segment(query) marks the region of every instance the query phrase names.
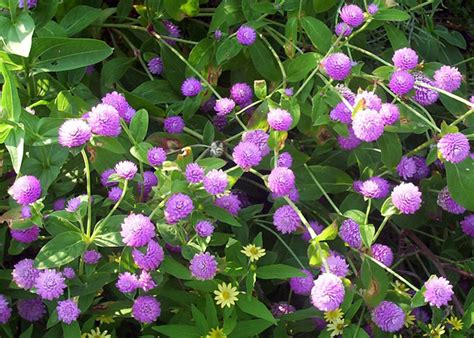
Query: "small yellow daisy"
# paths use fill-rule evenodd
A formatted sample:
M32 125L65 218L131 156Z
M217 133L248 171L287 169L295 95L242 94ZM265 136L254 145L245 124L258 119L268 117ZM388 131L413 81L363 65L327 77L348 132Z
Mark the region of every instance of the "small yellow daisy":
M342 319L337 319L336 321L332 322L327 325L327 331L331 333L331 337L336 337L334 336L342 335L344 331L344 328L348 326L349 325L345 323L344 319L340 318Z
M96 321L99 321L101 325L102 324L108 324L113 323L115 322L112 316L101 315L96 318Z
M206 338L226 338L227 336L226 334L225 336L223 329L222 329L218 327L216 328L211 329L211 330L206 336Z
M445 332L445 327L440 324L439 324L435 327L432 326L432 324L428 324L428 329L430 330L429 332L424 334L423 336L434 338L441 338L442 336Z
M332 311L328 311L324 313L324 317L325 321L329 323L333 323L342 318L344 314L341 309L338 308L338 309Z
M249 244L249 245L243 247L243 250L240 251L248 257L249 257L251 263L252 262L257 261L262 257L265 255L265 249L258 247L253 244Z
M393 283L390 284L394 287L394 291L402 296L409 297L410 297L410 294L408 293L409 289L406 285L402 283L397 280Z
M452 326L453 330L459 331L462 330L463 326L463 324L462 320L456 317L456 316L452 316L446 320L448 324L449 323Z
M213 298L216 300L216 304L221 306L223 308L226 306L230 308L230 307L235 305L235 301L239 300L238 299L237 296L239 292L236 287L233 287L231 283L227 284L226 283L222 283L218 285L218 290L215 290L214 293L216 296Z
M404 326L407 328L412 327L416 320L416 318L411 312L407 312L405 315L405 319Z
M103 332L100 331L100 328L97 327L95 330L93 328L90 333L85 333L81 335L81 338L111 338L111 335L106 333L109 332L106 330Z

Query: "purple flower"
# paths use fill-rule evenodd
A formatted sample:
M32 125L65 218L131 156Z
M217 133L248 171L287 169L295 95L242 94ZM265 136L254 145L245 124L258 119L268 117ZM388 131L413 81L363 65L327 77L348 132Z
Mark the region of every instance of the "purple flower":
M452 163L458 163L464 161L469 155L470 151L470 147L469 142L467 138L464 134L458 132L444 135L438 142L438 148L443 158Z
M413 214L421 207L422 199L422 195L418 187L411 183L405 183L403 182L394 188L391 195L393 204L401 213L406 214Z
M253 92L251 87L246 83L236 83L231 87L230 92L231 99L237 104L241 106L245 105L249 102L251 102L253 97Z
M124 119L129 124L133 115L131 112L131 108L125 97L121 94L115 91L112 92L108 93L101 100L103 104L109 105L115 108L119 114L120 117Z
M347 125L351 124L352 120L352 113L350 109L342 102L339 102L330 112L330 117L333 121L337 121Z
M360 227L358 223L351 219L346 219L341 225L339 231L339 237L350 246L357 249L361 248L362 242L360 231Z
M179 27L175 25L175 24L168 20L164 20L162 23L169 36L170 37L174 38L178 38L180 35L180 31ZM167 43L171 45L175 45L176 43L176 41L169 39L165 39Z
M295 185L295 176L292 170L288 168L284 167L277 167L273 169L268 177L268 186L271 192L274 193L276 197L284 196L289 194L289 193Z
M311 227L318 236L322 231L324 228L323 226L316 221L310 221L309 223ZM304 231L301 235L301 237L304 241L308 242L311 240L311 236L307 228L305 226Z
M32 299L19 299L16 304L18 311L19 316L25 320L30 322L34 322L40 320L44 315L47 311L45 306L40 298L34 298Z
M134 318L138 321L142 323L149 324L154 322L159 317L161 313L161 309L160 302L152 296L139 296L134 302L132 309L132 314Z
M40 231L39 227L35 225L31 226L31 227L23 229L10 229L10 233L13 239L19 242L24 243L30 243L38 239L38 238Z
M70 267L65 267L62 272L63 276L67 279L73 279L76 275L74 269Z
M157 167L161 165L166 159L166 154L165 150L161 147L153 147L148 150L147 155L147 159L150 165Z
M225 116L231 113L235 107L235 103L232 99L228 98L222 98L217 100L215 104L214 109L216 112L217 116Z
M31 207L28 205L24 205L26 206L22 206L21 211L21 217L24 219L30 218L32 214L31 213Z
M238 42L242 45L247 46L252 45L256 40L257 35L255 30L251 27L246 25L241 25L243 26L240 26L236 33L236 37Z
M352 63L349 57L342 53L338 52L339 53L334 53L325 58L322 63L328 76L333 79L341 81L350 75L351 70L352 66Z
M428 323L431 318L431 316L429 312L424 308L419 307L412 310L412 314L415 316L416 320L420 321L424 323Z
M284 91L285 95L289 96L290 97L294 95L294 91L293 87L287 87L289 88L285 88Z
M135 263L140 269L147 270L156 270L164 259L164 253L163 249L159 244L159 243L154 240L150 240L146 247L138 248L134 248L132 252L132 256Z
M462 231L467 235L474 237L474 214L472 214L467 216L460 222Z
M373 309L371 315L373 321L382 331L387 332L394 332L399 331L403 327L405 320L405 314L402 308L392 302L388 301L383 301Z
M435 81L436 87L437 87L449 92L452 92L456 90L461 86L462 76L458 69L455 67L443 66L435 72L433 77Z
M454 293L452 289L453 287L447 279L443 277L431 276L428 281L425 282L424 287L424 295L425 301L429 303L432 306L439 308L444 305L447 305L451 299Z
M414 93L413 99L420 104L424 106L430 105L434 103L438 100L439 94L434 90L429 89L415 84L414 86L415 90L415 95ZM421 82L433 86L437 85L433 81L427 76L421 72L416 72L412 74L417 82Z
M384 124L382 119L378 112L370 109L366 109L358 112L355 116L353 122L352 126L356 137L363 141L370 142L377 140L383 134L384 130Z
M88 114L88 118L87 120L91 128L92 132L98 135L104 136L115 137L121 133L120 116L115 108L110 105L104 104L99 104L92 108Z
M72 213L76 211L79 207L81 203L81 196L77 196L79 197L75 197L68 200L65 210Z
M297 230L301 225L301 221L297 213L292 207L288 205L284 205L276 210L273 216L273 223L279 232L283 234L291 233Z
M196 184L202 182L202 181L204 177L204 169L196 163L189 163L186 167L185 173L186 179L189 183L193 183Z
M224 129L227 125L227 117L225 116L214 115L212 119L212 122L215 128L219 131L223 131Z
M217 170L218 169L213 169L207 173L203 180L203 184L204 188L209 194L214 195L220 194L224 192L227 188L228 182L227 174L223 171L221 169Z
M58 134L58 141L62 146L70 148L81 146L88 142L92 135L90 126L87 123L87 122L81 119L69 119L63 123L59 129Z
M373 15L377 13L379 9L378 5L374 3L370 3L372 4L369 4L367 8L367 12L371 15Z
M214 278L217 272L217 262L214 256L207 252L197 254L191 259L189 268L193 277L199 280L210 280Z
M210 221L204 220L202 221L200 221L196 224L194 228L196 232L197 235L203 238L208 237L212 235L214 231L214 227L212 223Z
M354 100L358 105L359 101L363 100L363 107L369 109L379 112L382 106L382 102L381 98L374 93L369 91L364 91L356 95Z
M400 112L398 108L395 104L389 103L383 103L381 106L379 113L383 121L384 125L392 125L397 121L398 121L400 116Z
M346 5L341 8L340 12L340 16L343 21L347 24L353 27L357 27L361 25L364 21L364 14L362 10L359 6L351 4L352 5Z
M264 131L260 129L256 129L251 131L245 132L242 138L242 141L247 142L251 142L257 145L259 148L263 157L269 154L270 150L268 143L269 135Z
M349 36L352 32L352 27L347 24L344 22L339 22L335 27L335 34L338 36Z
M277 162L277 166L280 167L284 167L289 168L291 167L293 163L293 159L290 153L288 152L284 152L279 155Z
M363 182L360 187L360 192L364 197L368 198L381 199L387 197L390 189L390 185L388 181L380 177L375 176Z
M34 283L34 288L36 288L36 293L44 299L48 300L52 300L58 298L63 294L66 287L65 280L61 273L53 269L41 270Z
M194 207L192 199L187 195L181 193L177 193L172 195L166 202L165 207L165 212L164 212L167 223L172 224L176 223L181 220L185 218L192 213Z
M161 74L163 70L163 63L161 58L159 57L153 57L148 63L148 68L151 74L156 75L158 75L157 76Z
M94 250L86 250L83 255L83 260L85 264L89 264L94 265L92 264L97 264L100 259L102 256L98 251Z
M183 118L179 116L166 117L163 123L164 128L165 132L172 134L178 134L182 132L185 126L185 124Z
M355 135L352 126L348 126L348 135L347 137L340 135L337 136L337 141L341 149L346 150L351 150L356 148L360 145L361 141Z
M17 286L26 290L31 289L34 285L36 279L39 275L39 270L34 267L34 260L30 259L24 259L15 264L12 273L12 279L17 285Z
M236 216L241 209L241 203L237 195L235 195L231 193L231 194L224 195L219 197L215 199L215 205L226 210L227 211L231 214L235 216Z
M390 247L387 246L382 244L373 244L371 248L373 258L380 262L386 266L391 266L393 262L393 252Z
M313 274L308 270L305 269L300 271L305 274L305 277L294 277L290 278L289 282L291 290L296 294L300 295L304 295L306 296L310 295L314 280Z
M24 8L25 3L26 4L28 9L34 8L37 4L38 0L18 0L18 4L19 8Z
M14 183L8 190L9 195L20 205L27 205L33 203L40 198L42 192L41 185L40 181L34 176L26 175L16 179Z
M111 201L115 203L119 201L123 191L121 188L117 187L112 187L108 192L108 196L107 198Z
M139 247L148 244L151 239L155 236L155 226L152 222L149 217L141 214L133 214L133 213L126 217L121 225L121 234L123 242L128 246L135 247Z
M148 271L144 270L142 270L138 279L139 289L140 287L143 291L147 292L151 290L156 287L156 284L151 275Z
M390 79L389 86L389 87L395 94L400 95L404 95L406 94L413 88L414 84L414 78L411 74L404 70L398 70L393 73Z
M412 157L403 156L398 164L396 169L399 176L406 180L413 178L415 176L417 168L416 169L416 164L414 158Z
M120 177L126 180L132 180L137 172L138 170L137 166L133 162L129 161L120 161L115 165L114 169L116 174Z
M110 187L115 186L119 183L117 182L109 182L109 179L111 175L115 173L115 170L113 169L106 169L101 175L101 176L100 180L102 185L105 187Z
M352 105L354 105L355 101L356 94L354 93L347 87L343 84L337 84L335 87L336 90Z
M310 296L311 302L318 310L323 311L332 311L338 308L341 304L343 300L345 295L345 291L344 286L340 278L335 275L331 273L322 273L315 281Z
M430 169L426 163L426 159L420 156L413 156L415 163L417 169L414 176L413 177L414 180L420 180L429 176L430 172Z
M296 308L290 304L289 304L285 302L277 302L279 303L275 303L271 304L271 309L270 307L271 312L274 317L279 318L285 315L292 313L296 311Z
M410 70L416 67L418 63L418 56L416 52L412 49L410 48L404 48L396 50L392 58L395 67L401 70Z
M222 31L220 30L216 30L214 33L214 37L218 42L222 37Z
M262 156L258 146L251 142L241 142L234 148L232 156L235 163L245 171L247 171L251 168L258 165L262 161Z
M71 324L72 322L76 321L79 316L81 312L77 304L74 300L70 299L63 301L59 301L57 306L56 308L58 315L58 320L63 322L67 324Z
M285 131L289 130L293 121L291 114L287 111L283 109L277 108L273 109L270 109L267 116L267 120L271 128L277 131Z
M326 266L324 264L321 268L322 273L329 272L337 276L338 277L342 278L346 277L349 271L349 267L346 261L343 256L339 255L335 255L333 254L326 258L326 263L329 269L329 271L326 270Z
M56 211L63 210L65 207L65 202L66 202L65 198L60 198L56 200L55 200L53 204L53 210Z
M116 286L119 291L123 293L131 293L136 291L139 286L139 284L138 279L136 275L129 272L126 272L119 274Z
M146 191L147 190L148 190L157 185L158 185L158 179L153 171L144 171L143 176L143 182L140 182L140 185L143 185Z
M437 200L437 204L444 210L450 213L455 214L460 214L465 213L466 209L460 205L454 200L449 192L448 187L444 187L438 194Z
M193 97L198 95L202 89L202 85L201 85L200 81L193 77L189 78L188 78L182 83L181 88L181 92L183 96L189 97Z
M3 294L0 294L0 324L4 324L8 321L11 316L11 309L9 306L9 304L6 298Z
M201 104L201 108L202 112L206 113L210 113L214 111L215 101L216 103L216 98L213 96L210 97L210 98L203 103Z

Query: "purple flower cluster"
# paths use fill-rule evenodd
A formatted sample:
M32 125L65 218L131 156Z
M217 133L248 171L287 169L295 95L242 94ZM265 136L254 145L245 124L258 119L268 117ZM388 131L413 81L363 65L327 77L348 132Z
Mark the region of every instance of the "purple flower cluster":
M370 109L366 109L357 113L354 117L352 127L354 131L355 136L359 139L363 141L369 142L376 141L383 134L384 130L384 123L378 111Z
M390 247L387 246L382 244L375 244L371 246L372 255L375 259L383 264L388 267L392 265L393 261L393 252Z
M157 76L161 74L163 70L163 63L161 58L159 57L153 57L148 63L148 68L151 74L156 75L158 75Z
M181 92L183 96L189 97L193 97L198 95L202 89L202 85L201 85L200 81L193 77L187 79L182 83L181 88Z
M203 179L203 184L204 188L209 194L214 195L220 194L224 192L227 188L228 182L227 174L223 171L219 169L213 169L207 173Z
M264 131L260 129L256 129L256 130L249 131L245 133L244 134L242 138L243 143L244 142L251 142L257 145L261 153L262 157L263 157L269 154L270 150L269 146L268 145L269 135Z
M216 111L217 116L226 116L232 112L235 107L235 103L233 99L227 98L223 98L216 100L214 108L215 112Z
M81 146L88 142L92 136L92 132L91 128L87 122L81 119L69 119L62 124L58 131L58 140L59 144L65 147L72 148Z
M290 278L289 282L291 290L296 294L300 295L304 295L306 296L310 295L314 280L313 274L308 270L305 269L300 271L306 275L303 277L294 277Z
M396 332L400 330L403 326L405 322L405 314L402 308L392 302L388 301L383 301L373 309L371 315L374 322L382 331L387 332Z
M154 322L161 314L161 303L152 296L139 296L134 302L132 309L132 314L134 318L138 321L142 323L149 324Z
M444 187L438 194L437 201L438 206L439 206L444 210L450 213L455 214L460 214L465 213L466 209L460 205L454 200L449 192L448 187Z
M244 25L240 26L236 33L236 37L239 44L246 46L252 45L256 40L257 34L255 30L251 27L247 25Z
M342 81L349 76L352 68L352 63L349 57L342 53L338 52L330 55L325 58L322 63L327 74L331 79Z
M247 142L243 141L238 144L234 149L232 156L235 163L245 171L249 170L253 167L258 165L262 159L262 155L260 150L257 145L251 142Z
M418 56L416 52L412 49L410 48L404 48L396 50L392 58L395 67L401 70L409 70L413 69L417 66L418 62Z
M214 231L214 227L212 223L210 221L204 220L202 221L200 221L196 224L194 228L196 232L197 235L203 238L208 237L212 235Z
M34 267L34 261L31 259L24 259L15 264L12 273L12 279L17 285L17 286L26 290L31 289L34 285L36 279L39 275L40 271Z
M237 216L238 213L241 209L241 203L239 197L236 195L231 193L231 194L224 195L219 197L215 199L215 205L226 210L227 211L232 215Z
M126 217L121 225L121 234L123 242L128 246L134 247L138 247L143 246L149 243L152 238L155 237L155 226L152 222L149 217L141 214L133 214L133 213Z
M415 80L413 76L408 72L404 70L398 70L393 73L390 79L389 83L389 87L395 94L400 95L404 95L406 94L413 88Z
M388 181L380 177L375 176L361 183L360 188L360 192L363 196L367 198L382 199L386 197L389 193L390 185Z
M340 278L335 275L331 273L322 273L314 282L313 287L311 291L310 299L312 304L320 311L332 311L337 309L342 303L344 299L345 293L344 286Z
M339 102L330 112L330 117L333 121L337 121L347 125L351 124L352 120L352 112L343 102Z
M102 256L98 251L94 250L86 250L83 255L83 259L85 264L97 264L100 259Z
M332 254L326 259L326 263L329 270L326 269L326 265L321 266L321 270L323 273L328 272L333 274L337 276L338 277L342 278L346 277L349 271L349 267L344 257L338 254Z
M341 8L340 12L340 16L341 18L344 22L352 27L357 27L361 25L364 21L364 14L362 10L359 6L351 4L350 5L346 5Z
M137 172L138 170L137 166L134 163L130 161L120 161L115 165L114 170L117 175L121 178L125 180L132 180Z
M147 270L156 270L164 259L164 253L163 249L159 244L159 243L154 240L150 240L146 246L138 248L134 248L132 252L132 256L135 263L140 269Z
M64 291L66 288L65 279L61 273L53 269L48 269L40 271L38 275L34 281L33 287L36 288L36 292L42 299L51 300L58 298L63 295Z
M189 268L193 277L199 280L209 280L214 278L217 273L217 262L214 256L208 252L204 252L206 253L201 253L197 254L191 259Z
M17 179L14 183L8 190L9 195L19 204L24 206L33 203L40 198L42 192L41 185L40 181L34 176L29 175L25 175Z
M196 163L189 163L186 167L185 173L186 179L189 183L197 184L201 182L203 182L202 181L204 177L204 169Z
M301 226L301 221L298 215L294 209L290 205L286 205L281 207L276 210L273 216L273 223L279 232L283 234L293 233L295 231Z
M462 231L469 236L474 237L474 214L472 214L467 216L460 222Z
M360 227L358 223L351 219L346 219L341 225L339 230L339 234L340 238L350 246L357 249L362 247L362 240L360 232Z
M413 99L421 105L426 106L430 105L434 103L438 100L439 95L437 91L414 84L415 93ZM423 83L432 86L436 86L435 82L426 75L421 72L414 72L413 74L415 81Z
M268 186L271 192L277 197L288 195L295 186L295 176L292 170L286 167L277 167L273 169L268 177Z
M283 109L278 108L274 108L269 110L267 117L268 124L269 124L271 128L277 131L285 131L289 130L292 124L293 120L291 114L287 111Z
M394 188L391 195L393 204L401 213L406 214L413 214L421 207L422 199L422 195L418 187L411 183L405 183L403 182Z
M38 239L40 231L39 227L35 225L32 225L34 226L28 228L22 229L10 229L10 233L13 239L19 242L24 243L30 243Z
M11 315L11 309L9 305L8 301L4 295L2 294L0 294L0 324L4 324L10 319Z
M166 159L167 155L165 151L162 147L153 147L148 150L147 155L147 159L150 165L157 167L161 165Z
M417 181L427 177L430 172L429 168L426 163L426 161L423 157L417 156L409 157L403 156L398 164L396 169L398 174L402 179L407 180Z
M456 67L443 66L435 72L433 77L435 81L435 86L448 92L452 92L458 89L461 85L462 79L462 75Z
M230 92L231 99L240 106L245 106L249 105L252 101L253 95L253 91L251 87L246 83L236 83L231 87Z
M172 224L176 223L191 214L194 209L193 201L189 196L181 193L177 193L172 195L165 203L165 212L164 212L167 223Z
M443 277L431 276L429 280L425 282L424 287L424 295L425 301L429 303L432 306L439 308L444 305L447 305L450 300L451 300L454 293L452 289L453 287L447 279Z
M33 298L31 299L19 299L17 302L17 307L19 316L25 320L30 322L34 322L40 320L44 315L47 311L45 306L40 298Z
M111 106L116 109L120 117L124 119L126 123L130 123L136 111L132 108L123 95L115 91L106 94L102 99L102 103Z
M101 136L116 137L121 133L120 116L117 110L113 106L106 104L99 104L94 107L91 110L88 114L87 120L91 129L93 133Z
M164 128L165 132L172 134L177 134L182 133L183 129L184 129L185 125L183 118L179 116L166 117L163 123Z
M452 163L458 163L463 161L469 156L470 152L470 148L469 141L465 135L461 133L457 132L458 133L450 133L443 136L438 142L438 148L443 158Z
M81 312L77 304L74 300L70 299L63 301L59 301L57 306L56 308L59 320L67 324L71 324L74 320L75 322L79 316Z

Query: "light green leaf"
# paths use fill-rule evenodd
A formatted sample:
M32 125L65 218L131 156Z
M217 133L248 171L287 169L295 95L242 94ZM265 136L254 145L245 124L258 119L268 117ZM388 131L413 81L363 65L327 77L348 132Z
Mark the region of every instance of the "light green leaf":
M380 9L379 12L374 15L374 20L383 21L405 21L410 19L410 15L405 11L400 10L398 9L390 8L386 8L384 9Z
M467 209L474 212L474 194L472 193L474 190L474 160L469 157L462 162L455 164L446 161L445 163L448 188L451 195L454 200Z
M237 303L238 307L244 312L254 316L265 320L274 324L278 323L268 308L261 302L257 298L253 297L249 297L241 296Z
M62 266L72 261L83 253L86 249L86 245L81 234L73 231L68 231L60 234L51 240L44 246L41 249L37 255L35 261L38 268L42 269Z
M3 41L3 49L10 53L25 57L29 56L32 44L32 38L35 27L35 24L32 18L26 12L22 12L15 20L14 22L4 17L0 17L0 33L1 31L0 40Z
M145 109L141 109L136 112L136 113L132 119L131 123L130 124L130 131L136 142L141 142L144 140L148 130L149 118L148 113Z
M306 275L300 271L300 269L290 266L282 264L274 264L272 265L268 265L257 268L257 278L262 279L288 279L292 277L303 277Z
M2 62L1 66L1 70L3 77L4 81L2 89L2 104L1 117L11 121L19 122L22 109L17 89L15 85L14 77L8 68L6 64Z
M312 43L320 52L324 54L330 49L331 45L331 41L333 34L325 24L321 21L313 17L304 17L301 19L301 23L305 31L308 35Z

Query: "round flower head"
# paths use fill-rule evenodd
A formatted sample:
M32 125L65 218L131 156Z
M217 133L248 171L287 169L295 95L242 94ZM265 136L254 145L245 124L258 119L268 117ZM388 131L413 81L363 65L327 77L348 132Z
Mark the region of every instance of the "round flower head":
M73 279L76 275L74 269L70 267L65 267L62 272L63 276L67 279Z
M203 180L203 184L204 188L209 194L214 195L220 194L224 192L227 188L228 182L227 174L223 171L221 169L217 170L218 169L213 169L206 174Z
M351 219L346 219L341 225L339 231L339 237L350 246L357 249L361 248L362 242L360 231L360 227L358 223Z
M73 212L77 211L80 206L81 202L81 196L77 196L79 197L75 197L68 200L65 210L72 213Z
M31 289L34 285L36 279L39 275L39 270L34 267L34 260L30 259L24 259L15 264L12 273L12 279L17 285L17 286L26 290Z
M129 272L126 272L119 274L118 279L116 283L116 286L119 291L123 293L130 293L134 292L138 289L139 285L138 279L136 275Z
M268 145L269 135L264 131L260 129L256 129L251 131L245 132L242 138L242 141L247 142L251 142L257 145L263 157L269 154L270 150L269 146Z
M30 9L34 8L37 4L38 0L18 0L18 4L19 8L24 8L25 3L27 5L25 6L29 9Z
M413 214L421 207L422 199L422 195L418 187L411 183L405 183L403 182L394 188L391 195L393 204L401 213L406 214Z
M133 213L126 217L121 225L121 232L120 232L123 241L127 246L136 247L142 246L148 244L151 239L155 236L155 226L152 222L149 217L141 214L133 214Z
M131 120L127 118L126 117L130 115L130 108L131 108L125 97L121 94L115 91L108 93L101 100L103 104L106 104L111 106L116 109L117 113L118 112L120 117L123 118L128 124Z
M447 305L451 299L454 293L452 289L453 287L447 279L443 277L431 276L428 281L424 285L424 295L425 301L429 303L432 306L439 308L444 305Z
M285 88L284 91L285 95L289 96L290 97L294 95L294 91L293 87L287 87L289 88Z
M289 168L291 167L293 163L293 159L290 153L286 152L279 154L279 156L277 162L277 166L280 167L284 167Z
M149 324L155 322L161 313L161 309L160 302L151 296L139 296L134 302L132 309L132 314L134 318L138 321L142 323Z
M435 72L433 77L435 81L436 87L437 87L449 92L452 92L456 90L461 86L462 76L458 69L455 67L443 66Z
M153 171L145 171L143 174L143 183L142 183L144 187L149 189L157 185L158 183L158 179Z
M416 67L418 63L418 56L416 52L412 49L410 48L404 48L396 50L392 58L395 67L401 70L410 70Z
M105 187L112 187L117 185L119 183L117 182L109 182L109 179L111 175L115 173L115 170L113 169L106 169L101 175L101 176L100 180L102 185Z
M140 269L147 270L156 270L164 259L164 253L163 249L159 244L159 243L154 240L150 240L146 247L133 249L132 254L133 259L135 263Z
M76 321L79 316L81 312L77 304L74 300L70 299L63 301L59 301L57 306L56 308L58 316L58 320L63 322L67 324L71 324L72 322Z
M121 132L120 117L116 109L110 105L104 104L99 104L92 108L90 112L87 120L91 128L92 132L98 135L105 136L114 137L118 136Z
M163 25L168 34L168 36L174 38L178 38L180 35L180 31L179 27L175 25L175 24L168 20L164 20L163 23ZM165 39L167 43L171 45L175 45L176 43L176 41L169 39Z
M330 117L333 121L337 121L348 125L352 122L352 113L350 109L348 109L346 105L342 102L339 102L330 112Z
M413 156L413 159L415 163L416 167L416 171L414 176L413 177L414 180L420 180L429 176L430 172L430 169L427 164L425 158L424 158L420 156Z
M295 176L292 170L288 168L284 167L277 167L273 169L268 177L268 186L271 192L275 194L276 197L288 195L289 193L295 185Z
M165 212L164 212L167 223L172 224L176 223L181 220L185 218L193 212L194 206L191 198L186 195L181 193L177 193L172 195L166 202L165 207Z
M161 58L159 57L153 57L148 63L148 68L151 74L156 75L158 75L157 76L161 74L163 70L163 63Z
M156 287L156 284L151 275L148 271L142 270L138 279L139 289L140 287L143 291L147 292L151 290Z
M134 116L135 116L136 110L133 108L129 106L124 116L120 116L125 120L126 123L130 123Z
M24 205L26 206L22 206L21 211L21 216L23 219L27 219L31 217L31 207L28 205Z
M301 221L298 215L292 207L288 205L286 205L277 209L274 214L273 219L273 223L279 232L283 234L291 233L297 230L301 225Z
M277 131L285 131L289 130L293 121L293 119L291 115L288 111L281 109L277 108L275 109L270 109L267 116L267 120L271 128Z
M172 134L178 134L182 132L185 126L185 124L183 118L179 116L173 116L165 118L164 123L164 128L165 132Z
M190 163L186 166L185 175L186 179L189 183L193 183L196 184L202 182L202 181L204 177L204 169L196 163Z
M201 85L200 81L193 77L187 79L182 83L181 88L181 92L183 96L189 97L193 97L198 95L202 89L202 85Z
M443 157L445 159L449 162L454 163L458 163L464 161L469 155L470 151L470 147L469 142L467 138L464 134L458 132L444 135L438 142L438 149Z
M225 116L214 115L212 119L212 122L217 131L223 131L227 125L228 121L227 122L227 117Z
M454 214L460 214L465 213L466 209L460 205L454 200L449 192L448 187L444 187L438 194L437 200L437 204L443 209L448 212Z
M147 159L150 165L157 167L161 165L166 159L166 153L164 149L160 147L153 147L148 150L147 155Z
M129 161L120 161L115 165L114 169L116 174L120 177L126 180L132 180L137 172L138 168L137 167L133 162Z
M253 92L251 87L246 83L236 83L231 87L230 92L231 99L237 104L239 105L243 105L251 101L253 97Z
M27 205L33 203L40 198L42 192L41 185L40 181L35 177L30 175L26 175L16 179L14 183L8 190L9 195L20 205Z
M262 156L258 146L251 142L240 142L234 149L232 156L235 163L245 171L247 171L251 168L258 165L262 161Z
M241 209L241 203L237 195L231 194L230 194L218 197L215 201L215 205L226 210L231 214L235 216L236 216Z
M384 124L382 119L378 112L374 110L367 109L359 112L355 115L352 126L356 137L363 141L369 142L376 141L383 134L384 130Z
M256 40L257 35L255 30L253 28L246 25L241 25L243 26L240 26L236 33L236 37L239 44L246 46L252 45Z
M392 265L393 261L393 252L390 247L387 246L382 244L375 244L371 246L372 255L375 259L383 264L388 267Z
M63 210L65 208L65 204L66 202L65 198L60 198L55 201L54 200L53 206L53 210L56 211Z
M195 226L194 228L196 232L197 235L204 238L212 235L214 231L214 227L210 221L202 220L204 221L199 221Z
M412 310L412 314L415 316L416 320L420 321L424 323L428 323L430 321L431 317L430 313L425 309L427 308L416 308Z
M347 87L343 84L337 84L335 87L336 90L352 105L354 105L355 101L356 94L354 93Z
M412 98L421 105L426 106L430 105L434 103L438 100L439 94L434 90L429 89L415 84L414 86L415 90L415 94ZM435 82L428 77L424 74L420 72L416 72L412 74L416 81L424 83L432 86L436 86Z
M296 294L300 295L304 295L306 296L310 295L314 280L313 275L309 270L304 269L300 271L305 274L305 277L294 277L290 278L289 282L291 290Z
M59 144L65 147L71 148L81 146L88 142L92 135L91 128L87 122L81 119L69 119L62 124L58 131L58 140Z
M108 195L107 198L111 201L115 203L119 201L123 191L121 188L117 187L113 187L108 191Z
M383 121L384 125L392 125L397 121L398 121L400 116L400 112L398 108L395 104L389 103L383 103L381 106L379 113Z
M23 319L30 322L34 322L40 320L44 315L47 311L45 306L40 298L34 298L32 299L19 299L16 304L18 311L19 316Z
M405 180L408 180L414 177L416 173L417 168L416 165L414 158L412 157L403 156L400 161L396 168L398 175Z
M360 193L361 193L361 189L364 182L365 181L357 180L355 182L354 180L352 187L355 192Z
M83 259L85 264L97 264L100 259L102 256L98 251L94 250L86 250L83 255Z
M345 295L345 291L344 286L340 278L335 275L331 273L322 273L315 281L310 296L311 302L318 310L326 312L336 310L341 304L343 300Z
M371 15L373 15L377 13L379 9L378 5L374 3L370 4L369 4L367 8L367 12Z
M398 70L393 73L390 79L389 86L389 87L395 94L400 95L404 95L406 94L413 88L414 84L414 78L411 74L404 70Z
M222 37L222 31L220 30L216 30L214 33L214 37L218 42Z
M206 113L210 113L214 111L214 107L216 102L216 98L213 96L212 96L202 104L201 107L202 112Z
M36 293L44 299L48 300L52 300L58 298L63 294L66 287L65 280L61 273L53 269L41 270L34 282L34 288L36 288Z
M270 307L271 312L274 317L279 318L285 315L292 313L296 311L296 308L290 304L289 304L285 302L278 302L280 303L275 303L271 304L271 309Z
M349 36L352 32L352 27L347 24L344 22L339 22L335 27L335 34L338 36Z
M389 182L382 178L378 177L373 177L365 181L364 181L360 187L360 192L364 197L369 198L380 199L385 198L389 194L390 186Z
M342 278L346 277L349 271L349 267L346 261L343 256L337 255L330 255L326 260L327 265L329 269L329 271L326 270L326 266L324 264L321 268L321 272L329 272L337 276Z
M338 52L339 53L333 53L326 57L323 61L323 65L326 72L329 77L335 80L341 81L350 75L351 70L352 66L352 63L349 57L342 53Z
M9 304L5 296L1 294L0 295L0 324L4 324L8 321L11 316L11 309L9 306Z
M318 236L322 231L324 228L323 226L316 221L310 221L309 223L311 227ZM308 242L311 240L311 236L307 228L305 226L304 231L301 235L301 237L304 241Z
M34 226L28 228L22 229L10 229L10 233L13 239L19 242L24 243L30 243L38 239L38 238L40 231L39 227L35 225L32 225Z
M218 116L225 116L231 113L235 107L235 103L232 99L228 98L221 98L216 101L214 108L215 111Z
M191 259L189 268L193 277L199 280L210 280L214 278L217 272L217 262L214 256L207 252L197 254Z
M396 332L400 330L403 326L405 322L405 314L402 308L392 302L388 301L383 301L373 309L371 315L373 321L382 331L387 332Z
M363 100L363 107L369 109L379 112L382 106L382 101L380 97L374 93L373 93L369 91L364 91L356 95L354 100L357 105L359 101Z
M347 24L353 27L357 27L361 25L364 21L364 14L362 10L359 6L351 4L352 5L346 5L341 8L340 12L340 16L343 21Z
M467 216L460 222L462 231L467 235L474 237L474 214L472 214Z
M362 141L357 138L354 133L352 126L348 126L348 137L340 135L337 136L337 141L340 148L344 150L350 150L354 149L358 147Z

